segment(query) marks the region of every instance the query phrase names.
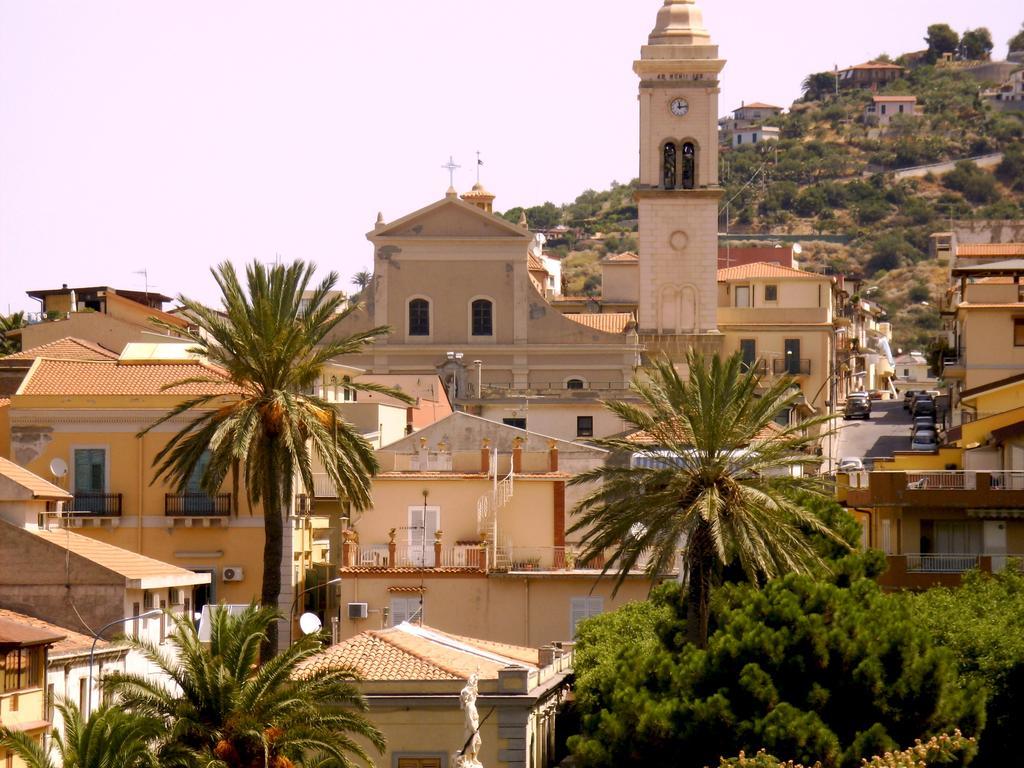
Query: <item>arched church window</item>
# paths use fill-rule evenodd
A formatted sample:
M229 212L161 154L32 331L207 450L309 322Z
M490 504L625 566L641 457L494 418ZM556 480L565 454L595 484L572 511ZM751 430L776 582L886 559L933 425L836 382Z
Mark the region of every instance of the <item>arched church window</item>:
M471 332L473 336L493 336L493 305L491 301L484 299L477 299L472 302L471 307L471 320L472 330Z
M668 142L664 145L663 154L663 189L672 189L676 187L677 169L677 154L676 145L672 142Z
M430 336L430 309L429 302L425 299L418 299L410 300L408 307L409 315L409 336Z
M682 166L682 189L695 189L696 165L696 154L695 145L691 142L687 142L683 144L682 155L683 155Z

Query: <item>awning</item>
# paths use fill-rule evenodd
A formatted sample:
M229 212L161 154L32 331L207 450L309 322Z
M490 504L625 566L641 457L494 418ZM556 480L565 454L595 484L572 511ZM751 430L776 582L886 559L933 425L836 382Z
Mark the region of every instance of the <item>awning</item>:
M1024 519L1024 508L989 508L987 509L967 509L967 516L974 518L997 519Z

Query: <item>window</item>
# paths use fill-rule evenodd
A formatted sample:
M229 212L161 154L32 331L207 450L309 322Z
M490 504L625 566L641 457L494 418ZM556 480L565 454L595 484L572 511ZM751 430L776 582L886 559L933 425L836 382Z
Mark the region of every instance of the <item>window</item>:
M578 624L582 621L588 618L599 615L603 612L603 598L599 596L589 596L587 597L575 597L571 598L570 618L570 636L575 638Z
M887 113L887 107L884 103L881 106L881 114L884 115Z
M799 339L787 339L784 341L785 361L785 372L789 375L798 375L801 371L800 355L801 347Z
M695 146L692 142L688 142L683 145L682 185L683 189L694 189L696 182L696 153Z
M25 689L42 687L44 680L43 664L44 660L42 647L33 647L10 650L5 654L0 654L0 693L10 693ZM12 709L16 708L12 699Z
M134 637L137 638L140 636L140 632L142 620L135 618L132 622L132 632ZM133 602L132 617L137 617L141 614L140 608L140 604L137 602Z
M910 374L910 369L908 368L904 368L904 377L909 378Z
M526 430L526 418L513 417L511 418L503 418L502 422L504 425L524 430Z
M764 298L766 302L778 302L778 285L764 285Z
M442 768L442 761L440 757L415 757L417 756L407 757L403 756L397 758L397 768Z
M569 379L566 383L566 389L571 390L581 390L585 389L585 382L581 379L575 378L573 379Z
M74 483L76 493L103 493L106 489L106 450L102 448L81 448L74 450L74 470L75 474Z
M752 339L740 339L740 349L742 356L743 369L748 370L753 367L756 360L756 340Z
M593 416L577 416L577 437L593 437Z
M205 450L199 458L188 479L187 488L187 493L203 493L202 484L202 478L210 464L211 454L209 450Z
M1014 319L1014 346L1024 346L1024 319Z
M390 600L390 626L396 626L406 621L418 623L422 623L423 619L423 600L422 596L416 596L414 597L395 597Z
M737 145L741 145L743 141L743 137L742 134L737 134L736 140Z
M677 156L676 144L669 142L665 144L663 151L663 189L674 189L676 185L677 169Z
M493 336L493 305L491 301L484 299L477 299L472 302L471 309L471 324L473 336Z
M87 677L81 677L79 680L79 690L78 695L79 709L84 712L85 712L88 705L88 692L87 683L88 685Z
M756 144L758 141L758 135L757 133L753 133L751 139L752 143Z
M904 113L904 105L900 104L899 107L899 113L902 114Z
M430 303L425 299L414 299L409 302L409 336L430 336Z
M751 291L750 286L739 285L734 287L734 302L736 307L743 308L747 308L751 306Z
M790 426L792 408L784 408L777 413L773 419L776 424L783 427L787 427Z
M436 506L429 506L417 505L408 507L408 532L406 564L422 567L435 567L434 548L435 533L440 529L440 508Z

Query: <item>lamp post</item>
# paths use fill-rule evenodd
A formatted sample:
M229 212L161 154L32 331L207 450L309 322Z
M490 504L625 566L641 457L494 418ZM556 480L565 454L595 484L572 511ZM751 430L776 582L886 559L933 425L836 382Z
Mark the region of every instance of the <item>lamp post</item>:
M163 614L160 609L152 609L141 614L132 616L125 617L107 623L94 633L94 637L90 651L88 669L85 715L87 717L91 712L93 669L96 645L103 632L116 624L153 617Z
M292 642L295 610L298 601L301 597L309 592L319 588L341 583L342 577L337 577L323 584L316 584L301 591L292 601L289 614L289 646Z

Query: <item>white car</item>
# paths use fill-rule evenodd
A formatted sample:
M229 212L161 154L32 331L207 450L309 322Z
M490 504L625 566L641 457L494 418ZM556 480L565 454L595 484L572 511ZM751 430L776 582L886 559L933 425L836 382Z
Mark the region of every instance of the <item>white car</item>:
M838 466L838 472L853 472L864 471L864 465L862 459L855 457L845 457L840 459Z

